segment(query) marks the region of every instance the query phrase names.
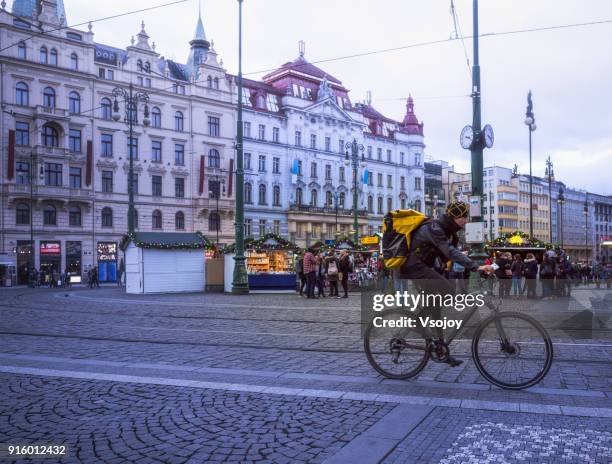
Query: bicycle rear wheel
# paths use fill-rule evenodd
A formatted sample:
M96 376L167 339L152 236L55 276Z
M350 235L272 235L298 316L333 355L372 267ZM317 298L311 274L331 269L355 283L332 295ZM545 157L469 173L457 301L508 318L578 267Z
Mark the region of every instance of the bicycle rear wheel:
M377 321L377 325L385 324L385 321L400 320L408 314L404 311L392 309L378 313L373 321L371 321L364 335L364 349L369 362L375 370L387 378L396 379L406 379L417 375L426 365L430 355L429 342L414 328L404 328L376 327L373 322Z
M553 347L549 335L539 322L527 315L514 312L501 312L491 316L481 323L477 329L472 342L472 353L474 361L481 375L491 383L505 389L522 389L530 387L541 381L549 371L553 358Z

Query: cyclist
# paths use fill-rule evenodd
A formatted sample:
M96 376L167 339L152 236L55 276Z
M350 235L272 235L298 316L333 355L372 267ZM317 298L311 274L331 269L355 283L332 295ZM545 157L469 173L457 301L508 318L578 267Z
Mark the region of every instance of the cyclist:
M410 248L406 262L399 272L399 278L413 280L418 288L428 294L437 294L446 295L455 293L455 286L435 269L435 262L441 260L445 262L449 260L462 266L469 271L494 272L494 265L479 265L457 249L458 240L457 234L469 221L469 207L465 202L455 201L448 205L444 214L439 219L428 219L419 227L411 233ZM441 319L441 308L430 308L432 318ZM446 362L453 367L460 365L462 361L450 356ZM438 329L438 338L443 342L443 330Z

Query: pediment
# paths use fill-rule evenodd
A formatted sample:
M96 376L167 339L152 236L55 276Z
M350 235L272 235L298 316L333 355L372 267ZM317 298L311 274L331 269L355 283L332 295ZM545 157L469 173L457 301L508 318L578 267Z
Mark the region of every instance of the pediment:
M315 115L322 118L328 118L350 123L354 123L356 122L348 113L338 106L336 102L331 97L304 108L304 111L311 115Z

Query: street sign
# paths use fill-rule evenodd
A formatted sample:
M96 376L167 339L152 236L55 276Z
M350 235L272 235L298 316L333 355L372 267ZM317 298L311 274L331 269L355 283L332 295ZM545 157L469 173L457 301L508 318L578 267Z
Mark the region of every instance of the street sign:
M465 229L465 243L484 243L484 235L485 229L484 222L471 222L466 224Z
M379 237L376 235L372 236L370 236L362 237L361 242L362 245L374 245L379 243Z

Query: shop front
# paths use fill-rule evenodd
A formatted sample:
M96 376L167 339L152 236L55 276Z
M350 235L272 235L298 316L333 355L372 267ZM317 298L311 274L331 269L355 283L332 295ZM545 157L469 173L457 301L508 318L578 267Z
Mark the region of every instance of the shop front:
M17 285L25 285L29 283L28 271L30 264L30 260L33 259L32 252L32 248L29 241L23 240L18 240L16 249L17 281Z
M39 250L40 254L40 266L41 282L44 284L50 284L55 272L56 279L60 277L61 271L61 242L57 241L41 241Z
M98 276L100 282L117 282L117 267L118 255L117 250L118 250L116 242L98 242L97 246Z
M81 281L82 269L82 242L78 241L66 241L66 269L70 276L70 281L73 283L78 283Z

